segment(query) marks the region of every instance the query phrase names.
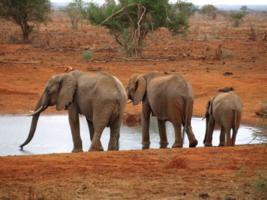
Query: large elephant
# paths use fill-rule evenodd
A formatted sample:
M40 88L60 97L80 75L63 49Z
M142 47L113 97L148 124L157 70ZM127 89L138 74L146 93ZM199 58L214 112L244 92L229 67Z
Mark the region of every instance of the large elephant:
M82 143L80 135L79 114L85 115L89 127L90 137L91 141L92 141L90 149L92 151L99 151L103 150L100 140L102 132L105 127L110 127L110 139L108 147L108 150L118 150L119 146L119 136L122 119L123 110L126 104L127 100L126 92L121 82L115 77L104 72L94 73L86 73L78 71L72 71L72 72L56 75L49 79L32 115L33 116L28 137L24 143L20 145L21 149L31 141L34 135L40 113L45 110L48 106L52 106L56 105L56 110L68 110L69 122L71 130L74 147L72 152L77 152L82 151Z
M220 141L219 146L225 146L223 145L231 146L235 145L236 135L240 125L242 109L242 103L239 97L232 91L224 91L226 92L221 92L209 101L208 101L206 113L205 115L206 119L206 129L204 141L205 146L212 146L212 136L214 128L216 124L220 127ZM231 135L231 128L232 130L232 138ZM226 140L226 145L225 143Z
M160 137L160 148L166 148L168 144L166 133L165 122L169 121L173 124L175 132L175 141L172 147L183 147L183 140L184 132L186 132L188 136L190 144L190 147L195 147L198 143L192 131L191 122L193 106L193 96L191 87L188 82L184 80L181 76L176 73L170 73L150 72L140 75L133 75L130 79L126 89L128 97L132 101L133 105L138 105L142 100L142 112L141 116L142 130L142 141L143 149L149 148L150 144L149 130L150 114L151 114L157 117ZM181 131L181 124L184 128L183 135Z

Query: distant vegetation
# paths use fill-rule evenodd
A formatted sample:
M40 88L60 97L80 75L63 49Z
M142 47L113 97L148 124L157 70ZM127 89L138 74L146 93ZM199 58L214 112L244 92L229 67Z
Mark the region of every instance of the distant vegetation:
M167 0L160 0L156 1L152 0L121 0L117 3L113 0L107 0L105 4L101 6L94 3L90 3L87 10L87 15L88 19L92 24L104 26L110 30L110 32L114 37L117 42L123 49L128 56L139 56L142 54L143 42L148 33L157 29L160 27L167 27L173 34L184 33L188 27L188 17L196 11L196 7L191 3L180 1L174 4L169 4Z
M214 6L210 4L208 4L203 6L202 6L200 10L200 14L201 13L208 16L209 17L213 19L216 19L218 11L218 9Z
M232 11L230 14L230 16L233 22L233 26L235 27L239 27L241 22L242 22L243 18L248 14L248 8L246 6L242 6L239 11Z
M16 23L16 24L20 26L22 33L22 37L24 42L28 42L29 40L29 35L31 34L36 23L44 23L47 21L50 10L50 1L48 0L1 0L0 3L0 16L12 21Z
M85 7L85 3L81 0L74 0L73 2L69 3L66 7L62 9L67 15L70 18L71 24L72 29L78 29L78 25L85 16L86 15L84 5Z

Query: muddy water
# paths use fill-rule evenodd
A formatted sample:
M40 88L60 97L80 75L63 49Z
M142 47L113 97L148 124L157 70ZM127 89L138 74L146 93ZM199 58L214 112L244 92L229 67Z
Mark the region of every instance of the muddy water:
M69 127L67 115L40 116L35 135L33 139L24 149L25 151L19 151L19 145L24 142L27 137L31 121L31 117L21 116L5 115L0 117L0 156L11 155L19 155L42 154L54 153L71 152L72 148L72 142L70 129ZM124 150L141 149L141 127L134 127L121 126L120 146L120 150ZM237 135L237 139L236 144L258 143L261 141L253 140L255 136L254 133L258 129L246 126L241 126ZM203 141L205 130L205 120L201 120L200 118L193 118L192 122L193 130L199 142L199 146L203 146L202 140ZM83 143L83 151L88 151L90 144L89 133L86 121L84 117L80 117L80 123L81 135ZM151 148L159 148L159 135L156 120L152 118L150 130ZM107 127L103 133L101 138L102 144L105 150L107 149L109 138L109 130ZM170 123L167 123L167 130L169 143L169 147L174 143L174 134L173 129ZM215 131L213 137L213 145L218 145L219 141L219 131ZM185 147L188 147L188 141L185 137Z

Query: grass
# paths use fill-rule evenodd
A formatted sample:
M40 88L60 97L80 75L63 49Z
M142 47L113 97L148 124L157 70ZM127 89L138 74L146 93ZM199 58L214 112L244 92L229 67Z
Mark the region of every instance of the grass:
M265 175L260 175L259 177L254 183L255 188L258 193L262 193L264 196L264 194L267 195L267 176Z

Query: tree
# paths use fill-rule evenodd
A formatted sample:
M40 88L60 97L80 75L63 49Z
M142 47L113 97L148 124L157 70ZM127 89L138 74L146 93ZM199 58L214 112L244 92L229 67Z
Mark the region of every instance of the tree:
M22 35L24 43L29 41L29 36L32 31L34 27L34 23L42 23L47 21L49 12L50 12L51 6L50 1L48 0L1 0L0 3L0 16L12 21L19 25L22 31Z
M148 33L155 30L160 27L166 27L173 32L178 32L184 30L188 27L187 18L193 12L192 8L193 4L180 1L173 5L169 4L167 0L119 0L118 5L112 0L108 0L104 5L100 6L91 2L88 7L87 14L89 20L92 24L104 26L109 29L117 42L124 50L128 56L140 56L142 52L144 39Z
M210 4L209 4L202 6L202 8L200 9L200 13L202 13L204 15L206 15L212 18L212 19L216 19L218 10L216 7Z
M245 13L248 13L248 7L244 5L245 6L241 6L240 10Z
M240 24L243 18L245 17L245 15L247 14L242 11L234 11L236 12L232 12L230 15L230 16L233 21L234 28L235 27L239 27Z
M66 8L63 9L67 14L70 19L72 27L72 29L77 29L78 27L79 22L85 17L84 2L81 0L74 0L74 1L68 4Z

